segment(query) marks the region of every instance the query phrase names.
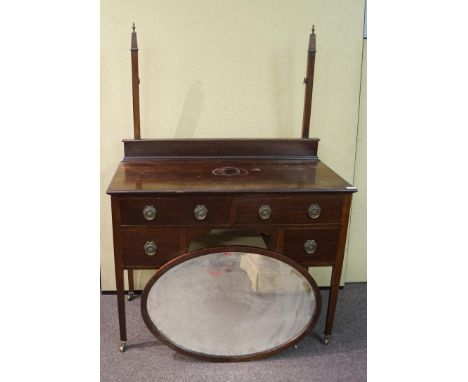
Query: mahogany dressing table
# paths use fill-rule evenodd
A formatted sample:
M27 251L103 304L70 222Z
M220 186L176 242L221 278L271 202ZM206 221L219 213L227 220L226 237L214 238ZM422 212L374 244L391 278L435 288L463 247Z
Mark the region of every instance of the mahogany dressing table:
M121 346L119 351L125 351L127 340L125 308L124 271L128 270L129 300L133 298L133 269L157 269L189 251L190 243L199 235L214 229L249 230L259 233L263 238L267 248L291 259L307 272L307 267L330 266L332 270L324 340L325 345L331 336L341 277L352 194L358 191L317 158L318 140L309 136L316 40L313 28L309 41L302 135L300 139L231 139L149 140L140 138L138 55L136 34L133 26L131 46L134 125L134 140L123 140L125 154L106 192L111 196L115 269Z

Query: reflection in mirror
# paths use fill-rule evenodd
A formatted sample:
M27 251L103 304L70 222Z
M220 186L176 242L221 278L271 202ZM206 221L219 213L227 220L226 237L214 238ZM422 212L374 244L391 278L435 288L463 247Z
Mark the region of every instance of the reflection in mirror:
M299 270L277 258L257 253L231 252L217 252L189 258L172 267L161 275L156 274L145 290L146 296L142 301L143 310L147 312L146 322L151 331L173 346L195 355L231 358L265 354L280 347L286 347L295 341L313 325L320 305L318 290L313 280L305 277Z

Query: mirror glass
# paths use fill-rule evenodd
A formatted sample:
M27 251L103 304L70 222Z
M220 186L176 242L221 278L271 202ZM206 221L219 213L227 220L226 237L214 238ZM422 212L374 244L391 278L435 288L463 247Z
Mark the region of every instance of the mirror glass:
M142 311L146 323L152 332L176 348L198 355L216 357L243 357L268 353L276 349L289 346L314 325L320 302L317 287L312 278L306 278L299 270L277 258L257 253L233 252L218 252L192 257L172 267L161 275L156 274L145 290L146 297L142 301Z

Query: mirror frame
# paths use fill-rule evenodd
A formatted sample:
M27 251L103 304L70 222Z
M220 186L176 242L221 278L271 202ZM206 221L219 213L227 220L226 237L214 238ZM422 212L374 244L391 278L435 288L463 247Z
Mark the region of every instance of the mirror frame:
M294 345L304 338L311 330L316 323L320 315L322 302L320 292L318 287L312 276L308 273L308 269L303 267L291 258L274 251L257 247L233 245L235 246L220 246L203 248L180 255L164 264L148 282L142 293L141 304L141 313L144 321L149 330L163 343L174 350L188 356L203 360L215 362L232 362L247 361L267 357L278 353ZM316 299L316 309L308 324L298 335L282 345L278 346L266 351L251 354L236 356L228 356L210 355L188 350L180 347L160 332L151 319L147 309L147 303L148 295L153 285L169 270L186 261L198 257L221 252L240 252L257 254L273 258L289 265L294 268L303 275L311 287Z

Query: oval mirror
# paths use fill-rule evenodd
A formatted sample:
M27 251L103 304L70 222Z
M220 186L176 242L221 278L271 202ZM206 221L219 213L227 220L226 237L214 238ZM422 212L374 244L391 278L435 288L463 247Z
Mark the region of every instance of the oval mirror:
M148 283L143 292L141 305L143 318L150 331L164 343L185 354L213 361L237 361L258 358L277 353L301 340L314 325L320 313L321 303L318 287L306 269L284 255L268 250L254 247L233 246L227 247L207 248L181 255L163 266Z

